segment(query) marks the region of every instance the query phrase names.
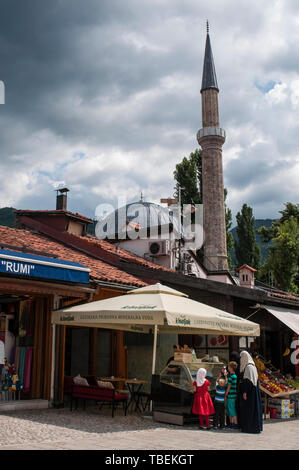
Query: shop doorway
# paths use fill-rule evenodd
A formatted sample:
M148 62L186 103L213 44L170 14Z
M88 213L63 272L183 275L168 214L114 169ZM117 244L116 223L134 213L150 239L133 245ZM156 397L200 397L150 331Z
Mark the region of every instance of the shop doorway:
M0 338L2 346L2 351L0 359L0 377L1 389L4 393L5 400L10 400L13 396L22 399L50 399L51 361L51 345L52 339L50 318L52 307L52 298L32 295L20 295L8 293L0 293Z
M117 335L115 331L100 329L96 329L73 327L67 327L65 341L65 376L75 376L79 374L82 376L87 375L96 375L97 377L106 376L117 375L118 353L118 347Z
M281 364L282 366L281 357L280 335L278 331L267 331L265 335L265 352L264 356L267 359L271 358L271 362L274 366L276 368L281 370Z

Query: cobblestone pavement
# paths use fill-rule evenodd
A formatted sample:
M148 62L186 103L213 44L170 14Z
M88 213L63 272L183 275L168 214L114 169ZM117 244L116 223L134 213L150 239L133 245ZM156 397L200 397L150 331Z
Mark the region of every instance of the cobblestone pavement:
M71 412L67 409L49 409L45 410L3 412L0 416L1 441L0 450L121 450L125 449L134 450L189 450L238 449L299 450L299 420L283 421L273 420L264 424L264 431L259 435L244 434L236 431L200 431L194 424L183 427L152 422L152 419L139 417L133 414L125 417L120 410L113 419L107 410L87 409L87 411L78 410Z

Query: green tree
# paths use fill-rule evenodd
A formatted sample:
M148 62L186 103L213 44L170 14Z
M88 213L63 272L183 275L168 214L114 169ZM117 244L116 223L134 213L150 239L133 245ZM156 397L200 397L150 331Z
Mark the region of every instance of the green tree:
M15 225L15 212L14 214L15 209L11 207L3 207L5 208L0 208L0 225L11 227L14 227Z
M181 188L181 204L193 204L191 205L202 204L202 154L201 150L197 149L190 154L188 158L184 157L182 161L176 165L176 169L174 170L175 187L174 197L179 197L179 188ZM230 230L232 223L232 214L230 209L225 205L226 230L227 240L227 248L229 265L231 268L231 257L230 252L234 244L233 237L229 230ZM200 262L203 262L203 249L199 249L197 253ZM224 192L225 201L227 196L227 191L225 187Z
M176 182L174 196L177 197L179 196L179 188L181 188L181 204L202 204L202 187L201 183L202 179L202 152L198 149L191 153L189 157L184 157L182 161L176 165L176 168L174 172L174 178Z
M285 209L279 212L281 215L281 217L273 222L271 226L267 228L267 227L263 226L258 229L257 232L261 237L263 242L266 243L270 241L277 236L278 230L281 224L288 220L293 216L299 224L299 204L293 204L290 202L285 203Z
M256 241L256 237L254 227L254 221L253 212L251 207L244 203L241 212L242 213L238 212L236 216L237 224L236 230L237 232L238 240L235 244L235 250L237 262L238 266L242 266L243 264L247 264L256 269L259 269L260 265L261 257L261 251Z
M227 206L225 202L225 210L226 230L227 251L228 258L228 262L229 268L232 268L232 261L231 252L234 246L234 242L233 235L230 230L232 225L232 213L231 211ZM226 202L227 194L227 190L228 189L224 188L224 196Z
M288 286L284 288L291 292L295 292L299 285L299 272L293 275L293 269L291 268L284 267L282 262L281 269L283 270L280 274L277 270L277 261L274 256L274 251L276 246L277 257L283 250L283 239L286 244L286 250L290 243L287 243L287 236L282 237L282 235L280 231L282 227L286 228L285 222L295 221L299 226L299 204L294 204L290 202L284 204L285 208L281 211L279 211L281 217L273 222L269 228L263 226L256 232L261 235L261 238L264 243L271 241L271 243L273 250L270 249L269 255L265 263L261 272L264 281L268 283L268 279L274 278L274 282L277 287ZM297 260L297 267L299 264L299 254ZM288 283L286 280L289 275L290 277Z
M298 281L297 277L299 273L298 265L299 257L299 224L296 218L292 215L275 227L276 236L272 239L273 245L270 249L270 253L262 269L263 276L267 277L269 274L273 276L276 287L289 292L296 293L298 290Z

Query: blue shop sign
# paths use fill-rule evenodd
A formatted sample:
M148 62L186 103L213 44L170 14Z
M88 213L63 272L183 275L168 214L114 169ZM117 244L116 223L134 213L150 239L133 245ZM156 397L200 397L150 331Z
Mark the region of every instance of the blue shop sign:
M38 256L31 254L23 253L0 249L0 273L20 276L25 277L32 277L78 283L89 283L89 277L90 269L80 264L59 259L49 258Z

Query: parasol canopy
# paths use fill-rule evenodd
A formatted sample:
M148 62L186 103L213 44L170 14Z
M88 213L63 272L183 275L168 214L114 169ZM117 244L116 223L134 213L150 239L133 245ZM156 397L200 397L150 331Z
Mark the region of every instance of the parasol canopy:
M175 333L186 334L209 334L222 333L226 335L245 336L260 336L260 328L258 324L197 301L189 299L186 294L158 283L156 284L133 290L124 295L102 300L95 301L55 311L52 314L52 323L61 325L104 328L144 333L149 333L155 325L160 334L171 334Z

